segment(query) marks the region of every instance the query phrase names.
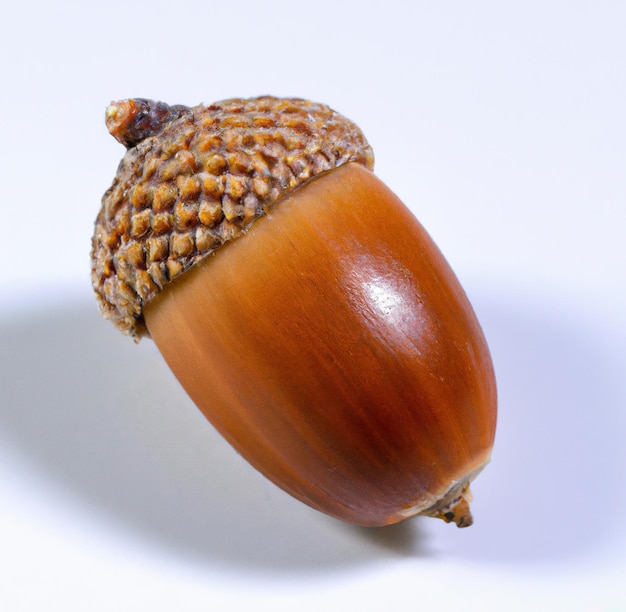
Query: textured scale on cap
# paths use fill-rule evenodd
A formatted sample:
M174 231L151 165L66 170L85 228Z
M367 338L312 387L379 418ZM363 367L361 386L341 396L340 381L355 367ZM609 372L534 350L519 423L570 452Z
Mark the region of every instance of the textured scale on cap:
M327 106L299 99L260 98L231 99L208 106L187 107L140 99L120 101L109 106L106 115L108 130L128 148L112 185L104 195L92 243L92 280L102 311L120 330L137 338L146 333L142 316L143 306L171 281L226 242L237 237L279 200L311 178L349 162L357 162L372 170L374 153L357 126Z

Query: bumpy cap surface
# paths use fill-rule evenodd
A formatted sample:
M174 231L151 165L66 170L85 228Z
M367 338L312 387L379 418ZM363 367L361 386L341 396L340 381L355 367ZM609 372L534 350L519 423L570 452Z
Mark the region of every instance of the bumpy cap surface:
M92 243L92 281L102 311L120 330L137 338L146 333L142 315L143 306L171 281L226 242L237 237L281 199L310 179L348 162L358 162L372 170L374 153L357 126L327 106L303 100L262 97L253 99L232 99L207 106L187 107L141 99L127 100L111 104L105 113L109 132L128 148L112 185L104 195Z

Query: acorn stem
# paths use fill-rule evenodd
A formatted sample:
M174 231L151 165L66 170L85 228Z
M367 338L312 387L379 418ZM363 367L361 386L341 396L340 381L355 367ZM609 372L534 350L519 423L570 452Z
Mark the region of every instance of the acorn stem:
M105 118L107 128L111 135L127 148L131 148L147 138L155 135L161 132L165 126L185 112L189 111L188 107L181 105L170 106L162 102L140 98L112 102L106 109Z

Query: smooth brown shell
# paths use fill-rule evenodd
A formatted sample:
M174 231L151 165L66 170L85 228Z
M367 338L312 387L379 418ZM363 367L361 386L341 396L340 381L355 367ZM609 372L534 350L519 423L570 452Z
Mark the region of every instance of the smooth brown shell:
M286 491L313 507L344 520L368 526L390 524L417 513L434 514L463 526L472 522L467 507L467 484L489 460L496 424L496 386L488 348L472 308L451 269L424 229L397 197L368 170L354 163L333 170L295 190L241 236L194 266L146 305L144 313L148 331L185 389L205 415L246 459ZM455 516L455 505L465 516Z

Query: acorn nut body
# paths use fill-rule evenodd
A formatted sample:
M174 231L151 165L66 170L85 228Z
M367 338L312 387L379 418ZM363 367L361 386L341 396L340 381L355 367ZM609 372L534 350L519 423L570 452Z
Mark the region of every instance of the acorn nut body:
M314 508L355 524L371 526L390 524L416 514L436 516L461 527L471 524L469 483L489 461L496 425L496 386L488 347L474 313L456 277L430 237L399 199L372 172L373 154L357 126L325 106L301 100L264 97L189 108L142 100L125 100L107 108L108 130L128 148L113 185L105 195L93 238L92 281L104 315L132 337L150 336L193 401L236 450L277 485Z

